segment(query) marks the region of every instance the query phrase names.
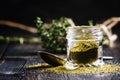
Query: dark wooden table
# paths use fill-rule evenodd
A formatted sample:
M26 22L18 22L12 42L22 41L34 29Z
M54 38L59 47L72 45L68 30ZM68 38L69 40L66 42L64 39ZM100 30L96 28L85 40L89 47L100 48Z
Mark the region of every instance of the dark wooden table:
M4 76L0 76L0 80L120 80L120 69L118 72L108 73L93 73L89 74L91 73L85 74L77 74L63 73L59 73L45 72L41 72L41 71L37 69L25 70L27 69L23 70L22 74L17 75L7 76L9 75L2 77ZM39 59L36 53L35 52L39 50L41 50L41 46L38 44L22 44L24 45L16 44L9 44L6 52L5 53L5 57L23 58L26 60L25 66L31 65L39 63L43 63L43 61ZM120 48L118 47L113 49L108 48L104 48L104 56L112 56L115 58L111 61L114 64L119 64L120 62ZM59 54L59 56L64 57L66 57L66 54ZM109 61L106 61L106 63L109 63ZM1 45L0 47L2 47L2 43ZM58 55L57 53L56 55ZM10 77L12 78L9 78Z

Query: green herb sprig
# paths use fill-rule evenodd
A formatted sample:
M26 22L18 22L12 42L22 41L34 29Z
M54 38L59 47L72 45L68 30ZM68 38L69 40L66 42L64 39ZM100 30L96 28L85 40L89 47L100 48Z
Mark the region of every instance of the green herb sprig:
M60 52L66 51L66 38L65 40L66 34L66 27L70 26L70 25L67 20L67 18L63 17L62 16L59 20L53 19L51 25L47 26L45 26L41 19L42 18L37 17L36 21L36 25L38 30L39 37L40 36L43 43L42 47L43 45L43 49L44 48L47 50L55 51Z
M12 42L16 43L14 42L22 44L27 43L39 43L40 45L41 41L41 38L37 37L28 38L20 37L16 37L4 36L0 35L0 42L4 42L8 43Z
M93 21L91 20L88 21L89 25L89 26L93 26Z

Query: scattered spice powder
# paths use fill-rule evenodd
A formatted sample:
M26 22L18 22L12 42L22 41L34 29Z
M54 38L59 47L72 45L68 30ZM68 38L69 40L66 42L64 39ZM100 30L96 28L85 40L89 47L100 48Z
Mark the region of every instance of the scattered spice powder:
M41 64L39 64L27 67L30 69L33 68L37 68L39 71L44 72L48 72L59 73L63 73L76 74L80 74L93 73L113 73L119 71L120 71L120 66L118 63L117 65L113 64L106 64L102 67L81 67L77 69L73 70L68 70L64 68L66 67L62 66L53 67L45 63Z

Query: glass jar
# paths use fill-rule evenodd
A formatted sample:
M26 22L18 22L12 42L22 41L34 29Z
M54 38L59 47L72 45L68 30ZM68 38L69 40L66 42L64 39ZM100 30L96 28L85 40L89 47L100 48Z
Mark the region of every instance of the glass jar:
M67 38L66 36L67 40L67 61L65 65L65 68L68 69L75 69L80 67L81 66L97 66L97 67L102 65L103 64L103 60L102 58L103 54L102 47L102 42L103 34L101 29L100 26L75 26L73 27L69 27L67 30Z

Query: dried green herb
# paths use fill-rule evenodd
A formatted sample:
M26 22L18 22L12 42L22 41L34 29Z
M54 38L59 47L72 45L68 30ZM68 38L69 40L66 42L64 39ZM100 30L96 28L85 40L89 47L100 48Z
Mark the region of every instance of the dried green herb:
M66 27L68 27L70 25L67 20L67 18L61 17L60 20L57 20L53 19L51 25L47 26L48 27L44 26L44 25L41 19L42 18L37 17L36 24L36 25L38 29L38 33L41 38L41 39L43 43L42 47L43 45L43 48L47 49L46 50L50 49L48 50L55 51L59 52L66 51L66 38L65 40L66 34Z
M41 38L37 37L26 38L22 37L16 37L4 36L0 35L0 43L2 41L3 43L3 41L8 43L12 42L21 43L19 44L30 43L41 43Z
M41 43L41 38L37 37L23 38L25 37L15 37L5 36L1 36L0 34L0 42L4 42L11 43L11 42L23 44L26 43Z
M76 44L71 48L70 49L70 55L69 53L70 59L73 59L71 60L75 61L75 63L82 64L88 64L92 63L92 62L97 60L98 58L98 46L99 46L97 42L95 41L78 41L80 42L76 42Z

